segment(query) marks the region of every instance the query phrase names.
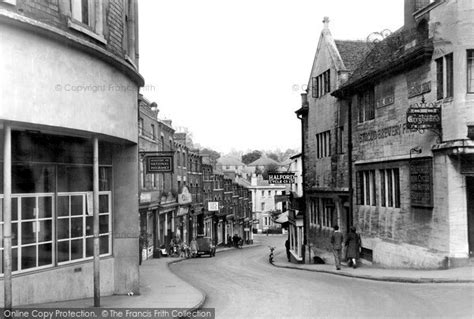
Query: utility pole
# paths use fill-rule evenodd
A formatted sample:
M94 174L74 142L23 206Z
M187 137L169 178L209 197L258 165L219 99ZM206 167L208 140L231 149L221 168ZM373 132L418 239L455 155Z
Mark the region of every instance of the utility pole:
M94 274L94 307L100 307L100 253L99 230L99 151L98 138L94 136L93 141L93 221L94 255L94 260L93 264Z
M11 163L12 160L11 155L11 128L8 123L4 123L4 133L3 176L3 185L4 193L3 204L4 234L3 238L4 244L4 309L12 310L12 232L11 217L12 219L11 202L11 188L12 184Z

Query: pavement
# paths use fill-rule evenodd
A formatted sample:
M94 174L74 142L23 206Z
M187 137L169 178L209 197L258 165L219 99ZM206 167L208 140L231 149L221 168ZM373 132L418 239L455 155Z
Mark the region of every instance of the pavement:
M170 270L169 265L184 260L184 258L163 257L144 261L140 267L140 294L132 296L124 295L117 295L101 297L101 308L184 308L191 311L198 309L204 304L206 297L203 292L184 281ZM296 264L288 262L286 258L286 253L284 249L277 248L274 253L273 266L281 268L285 268L326 273L336 275L371 280L413 283L474 283L474 266L439 270L388 269L377 267L367 262L363 262L359 267L355 269L348 267L343 263L342 270L336 270L332 253L325 251L317 251L318 256L324 260L327 264ZM93 298L84 299L27 306L27 307L50 308L93 308ZM257 235L253 245L244 245L242 249L259 246ZM236 248L218 247L217 253Z
M189 311L198 310L204 303L206 298L205 294L198 289L189 284L176 275L170 270L169 265L175 263L180 262L187 259L180 257L161 257L163 258L150 259L143 261L140 267L140 294L131 296L123 295L101 296L100 303L101 308L173 308L186 309ZM82 299L23 306L26 308L92 308L94 304L93 298ZM228 250L235 249L231 247L218 247L216 251L217 253ZM258 246L256 243L252 245L244 245L242 249Z
M371 280L410 283L474 283L474 265L463 267L435 270L402 269L382 268L367 261L362 259L356 269L347 266L347 263L342 263L341 270L336 270L334 256L331 252L324 250L316 250L316 254L325 261L325 264L297 264L288 262L286 255L286 251L282 249L274 251L274 260L273 265L280 268L285 268L326 273L336 275Z

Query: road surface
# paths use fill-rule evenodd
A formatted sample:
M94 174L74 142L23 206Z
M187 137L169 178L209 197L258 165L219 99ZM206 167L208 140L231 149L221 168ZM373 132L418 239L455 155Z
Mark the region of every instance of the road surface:
M216 308L216 318L474 318L474 286L470 284L418 284L379 282L345 277L321 273L289 269L276 268L268 263L269 244L284 249L285 238L281 236L260 236L255 238L262 245L257 247L232 250L221 252L212 258L205 257L187 260L170 266L171 270L186 281L204 292L207 296L204 307Z

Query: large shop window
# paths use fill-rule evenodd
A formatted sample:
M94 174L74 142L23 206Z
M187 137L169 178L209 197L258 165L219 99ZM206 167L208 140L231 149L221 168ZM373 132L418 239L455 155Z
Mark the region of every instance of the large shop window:
M92 169L91 161L91 141L63 137L12 132L12 271L20 272L55 266L62 263L93 258L93 235L92 206L93 200ZM102 164L99 168L99 207L100 255L110 255L112 250L112 211L111 206L112 166ZM107 145L101 144L99 148L101 162L111 162L110 151ZM0 236L3 236L3 194L0 194ZM0 269L3 274L3 242L0 242Z

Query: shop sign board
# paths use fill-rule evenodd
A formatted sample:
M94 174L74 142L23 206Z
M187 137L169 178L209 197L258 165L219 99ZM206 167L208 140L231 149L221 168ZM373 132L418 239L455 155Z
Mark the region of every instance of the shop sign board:
M169 152L158 153L150 154L145 156L146 170L146 174L161 173L173 173L174 168L173 167L173 153Z
M425 207L429 208L433 207L433 169L432 158L428 159L416 159L410 160L409 169L410 167L410 190L411 206L420 207Z
M151 193L141 193L140 196L140 202L143 203L151 202Z
M208 202L208 211L219 211L219 207L218 202Z
M177 216L182 216L187 214L188 212L188 207L179 207L177 214Z
M439 129L441 126L441 108L439 102L435 102L431 103L418 103L411 105L407 111L406 115L407 129L415 129L419 130L424 129Z
M180 205L187 204L191 203L192 201L192 196L187 187L185 186L184 186L181 193L179 194L178 195L178 202Z
M268 173L268 179L270 184L291 184L295 183L295 178L294 173Z

